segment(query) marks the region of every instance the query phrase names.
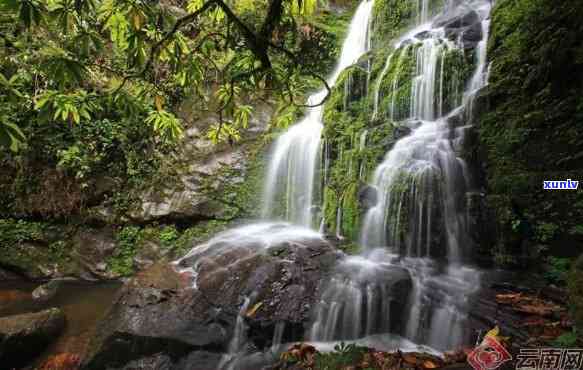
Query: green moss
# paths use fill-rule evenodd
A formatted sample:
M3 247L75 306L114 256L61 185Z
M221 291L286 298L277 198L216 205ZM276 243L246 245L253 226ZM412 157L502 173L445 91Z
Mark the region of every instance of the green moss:
M403 30L414 22L416 15L415 2L408 0L376 0L373 9L372 43L373 47L377 48L388 45L388 42L400 34Z
M486 96L490 109L479 118L480 149L486 162L489 200L498 216L498 240L507 244L517 237L509 224L515 219L527 220L536 227L533 237L521 234L520 239L531 239L552 245L559 236L569 235L583 217L583 209L580 205L583 195L581 191L544 191L542 185L544 180L562 180L583 178L580 159L583 153L579 144L583 141L583 128L580 123L583 118L583 105L579 99L583 94L583 44L579 36L582 32L583 3L546 0L506 0L497 2L493 12L488 49L489 57L493 62ZM576 242L569 248L579 248Z
M204 242L208 240L216 234L227 229L229 224L224 221L212 220L198 224L183 231L172 245L172 254L176 257L180 257L184 255L196 245Z
M116 237L117 246L115 252L107 261L107 263L109 270L118 275L127 276L134 272L134 265L133 261L138 249L138 243L142 237L140 228L136 226L127 226L122 228L117 232Z
M217 172L215 176L202 179L201 189L212 201L217 203L217 208L221 209L221 219L226 220L232 220L238 218L249 218L259 216L260 207L256 206L261 203L261 192L265 167L264 153L265 149L265 143L260 141L254 141L245 146L247 159L245 166L239 167L224 165L221 170Z
M535 238L542 243L546 243L554 239L556 234L560 227L556 224L548 222L543 222L538 225L536 229L536 233Z
M46 225L42 223L25 221L26 220L6 219L0 219L0 248L8 248L23 242L37 242L43 240L46 227Z
M114 254L107 259L108 270L116 275L123 276L128 276L136 272L136 267L134 264L134 259L139 252L150 242L160 246L167 252L163 253L170 259L175 259L184 255L192 248L196 245L205 242L217 233L226 229L229 223L223 221L219 221L214 220L210 221L202 222L183 230L179 230L173 225L151 225L146 227L132 226L124 226L117 231L115 236L117 245Z
M20 219L0 219L0 264L16 269L32 277L44 277L49 271L43 271L43 268L50 268L66 274L74 271L76 267L70 254L71 247L68 242L71 236L69 228L45 222L32 222Z

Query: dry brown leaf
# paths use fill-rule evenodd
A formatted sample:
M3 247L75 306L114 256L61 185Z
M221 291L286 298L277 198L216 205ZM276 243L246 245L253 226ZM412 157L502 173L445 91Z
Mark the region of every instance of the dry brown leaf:
M418 361L417 362L417 358L412 354L406 353L402 355L403 360L407 363L414 365L416 365Z
M50 357L39 367L36 369L41 370L75 370L79 369L80 363L80 358L78 355L69 353L62 353Z
M433 362L429 360L425 360L423 363L423 368L428 369L434 369L439 367L438 365Z

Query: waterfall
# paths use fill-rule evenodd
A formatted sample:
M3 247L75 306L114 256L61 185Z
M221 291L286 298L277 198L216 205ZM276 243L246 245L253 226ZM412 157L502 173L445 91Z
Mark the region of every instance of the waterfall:
M489 26L490 0L459 0L445 5L443 11L430 20L429 0L418 0L418 24L395 42L374 85L372 123L383 120L397 128L407 127L409 134L397 140L374 171L370 185L377 192L362 220L360 243L364 248L362 255L343 257L320 288L320 300L313 310L313 320L304 337L315 342L343 340L377 344L431 351L412 342L440 349L450 349L466 341L463 325L467 317L467 299L479 286L479 272L467 264L467 251L471 247L465 209L465 194L473 186L467 166L459 155L459 147L470 124L466 119L475 95L487 82L486 38ZM332 148L334 141L322 141L322 100L328 91L321 90L309 97L308 102L312 106L300 122L289 128L274 144L265 180L263 214L266 219L282 218L292 223L267 223L250 225L226 231L197 247L176 263L193 274L195 290L203 259L217 259L234 246L256 252L274 244L306 237L324 237L310 228L322 225L313 213L318 201L315 196L322 181L328 181L331 160L350 162L347 177L352 174L365 182L369 177L358 157L351 155L365 153L367 142L375 139L375 127L367 127L359 132L351 132L350 140ZM446 17L460 4L475 9L481 23L482 41L476 45L474 74L468 76L455 69L465 55L462 39L452 40L444 26L432 26L439 17ZM336 68L328 79L328 85L334 86L342 70L355 63L369 48L369 24L374 0L363 0L356 10ZM245 314L252 299L247 298L240 308L228 354L223 359L221 367L232 367L241 353L246 335ZM284 336L285 323L277 323L273 334L272 348L278 347ZM342 206L335 210L337 237L341 240L343 211Z
M418 27L403 35L395 45L395 50L388 55L374 87L372 122L382 111L389 112L391 121L406 118L394 125L410 127L411 133L396 142L376 169L371 184L377 190L377 202L364 216L361 231L361 243L366 249L360 256L348 257L338 267L335 275L325 287L308 336L314 341L347 340L383 333L400 334L415 342L427 344L438 349L449 349L467 340L463 328L467 315L467 297L479 288L479 272L467 265L470 243L465 207L465 194L472 189L466 163L459 156L459 146L470 124L465 119L474 95L487 81L486 46L489 23L490 2L486 0L468 0L446 5L441 13L429 21L428 1L418 0ZM477 13L481 22L482 40L476 47L476 59L473 75L465 77L455 67L454 59L465 52L462 38L452 41L443 26L433 26L439 16L446 18L458 6L466 6ZM397 97L401 84L409 82L410 86L407 112L399 110L405 101ZM412 70L403 72L401 67L412 57L414 62ZM389 97L390 106L381 101L381 85Z
M321 103L328 90L321 90L309 97L308 104L315 107L309 108L305 117L276 140L266 175L262 216L267 219L282 218L293 223L309 227L314 226L314 193L319 182L316 178L317 168L320 161L323 105ZM364 0L358 7L350 25L347 37L343 45L339 61L334 71L327 80L328 86L333 87L342 71L356 62L369 49L369 23L373 5L373 0Z
M233 370L236 364L238 355L244 352L244 347L246 340L247 325L246 325L244 317L247 311L250 301L250 297L245 297L236 320L233 337L229 344L228 353L222 356L221 360L218 366L218 370Z

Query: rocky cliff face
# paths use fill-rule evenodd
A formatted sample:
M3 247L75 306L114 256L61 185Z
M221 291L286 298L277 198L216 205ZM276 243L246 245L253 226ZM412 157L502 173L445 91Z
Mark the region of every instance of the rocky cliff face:
M131 201L122 212L106 198L99 204L83 210L81 214L66 220L52 219L37 221L9 218L0 220L0 245L3 249L0 259L0 266L29 278L49 278L71 276L87 279L105 279L118 277L146 267L163 257L176 258L193 241L202 238L234 219L256 216L264 153L266 145L262 137L273 117L273 109L268 103L257 107L252 116L249 129L240 142L232 144L214 145L207 139L205 133L211 119L190 116L185 137L175 150L154 183L137 194L128 196Z
M581 253L583 238L583 192L576 190L551 191L543 189L543 180L577 180L583 178L582 146L583 130L580 121L583 113L580 97L583 91L582 28L579 20L583 13L583 6L576 2L537 0L522 1L502 0L497 2L493 12L487 56L492 61L488 85L478 101L479 144L475 153L482 158L486 182L487 202L494 213L490 219L495 219L496 240L483 245L483 253L492 255L495 261L503 265L518 266L548 254L559 257L572 257Z

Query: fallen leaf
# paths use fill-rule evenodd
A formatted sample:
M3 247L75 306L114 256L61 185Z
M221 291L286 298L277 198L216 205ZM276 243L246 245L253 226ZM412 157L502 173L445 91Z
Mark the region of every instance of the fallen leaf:
M250 318L254 316L259 308L263 305L263 302L259 302L255 304L251 309L247 311L246 316Z
M38 366L37 370L78 370L80 367L80 358L78 355L69 353L62 353L49 357L39 368Z
M406 353L402 355L403 360L407 363L415 365L417 364L417 359L414 355L407 353Z
M423 367L426 369L433 369L438 368L438 365L433 362L429 360L425 360L423 363Z

